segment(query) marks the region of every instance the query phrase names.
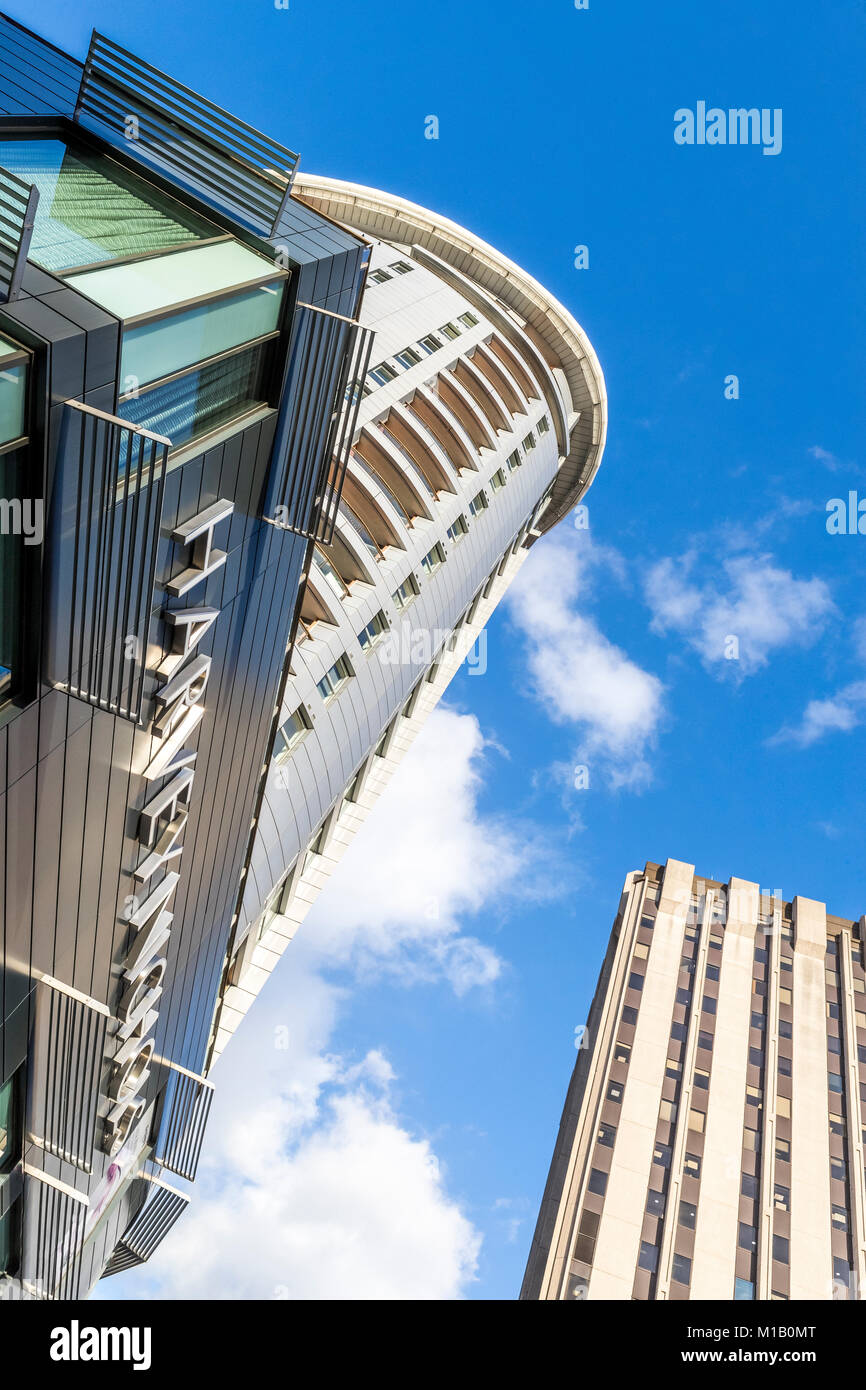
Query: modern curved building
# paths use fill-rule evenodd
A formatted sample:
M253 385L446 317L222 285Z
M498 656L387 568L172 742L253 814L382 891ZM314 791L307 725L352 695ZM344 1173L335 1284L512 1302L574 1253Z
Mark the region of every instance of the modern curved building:
M360 320L375 333L332 542L315 546L309 559L291 668L281 701L279 727L261 806L214 1038L214 1056L222 1050L459 666L470 653L473 670L482 669L484 626L536 540L566 515L585 493L600 463L606 435L606 394L601 368L586 335L570 313L522 269L468 231L402 198L348 183L298 173L294 194L372 244Z
M186 1206L202 1149L213 1088L210 1070L346 847L534 543L584 496L605 447L606 403L601 369L577 322L527 274L467 231L396 197L297 173L298 156L95 32L84 63L0 14L0 915L0 1299L79 1299L102 1277L147 1261Z

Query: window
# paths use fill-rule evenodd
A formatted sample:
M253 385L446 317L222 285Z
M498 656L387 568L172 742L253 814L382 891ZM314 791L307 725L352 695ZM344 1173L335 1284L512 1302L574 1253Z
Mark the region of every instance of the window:
M519 452L516 450L510 453L506 461L509 471L513 471L517 468L521 466L522 462Z
M711 1033L704 1031L699 1031L698 1038L698 1048L711 1051L713 1047L713 1036Z
M437 542L421 561L421 566L428 575L432 575L440 566L445 560L445 553L441 543Z
M741 1177L741 1195L751 1198L757 1198L759 1194L759 1188L757 1176L749 1173L743 1173Z
M354 674L347 657L343 654L317 683L317 689L325 700L332 698L346 683Z
M792 1058L780 1054L778 1061L778 1070L780 1075L787 1076L792 1076Z
M447 530L447 537L452 543L456 543L464 537L468 532L468 526L465 516L461 514L455 520Z
M790 1189L776 1182L774 1189L774 1205L777 1210L784 1211L790 1211Z
M780 987L779 992L779 1000L781 1004L788 1005L792 1005L792 992L790 988L784 987Z
M684 1041L686 1034L686 1025L683 1023L675 1023L671 1027L670 1037L675 1040L680 1041Z
M545 434L549 432L550 426L548 416L544 414L537 423L538 432L541 434Z
M659 1117L660 1121L668 1123L674 1123L677 1115L677 1105L673 1102L668 1100L662 1099L659 1110Z
M423 351L429 355L443 347L441 342L434 334L427 334L418 342Z
M26 435L25 411L27 390L28 354L7 339L0 337L0 447Z
M597 1134L597 1140L600 1145L606 1147L613 1148L616 1134L616 1128L610 1124L602 1123Z
M637 1021L637 1009L632 1006L624 1006L622 1013L622 1023L629 1025L635 1025Z
M676 1003L682 1005L688 1005L691 998L691 990L686 988L681 987L677 989L676 996Z
M524 439L522 443L524 454L527 454L536 448L536 440L534 432L530 431Z
M392 594L391 599L398 612L408 606L419 593L419 588L414 576L410 575Z
M656 1271L659 1251L657 1246L645 1241L641 1241L638 1264L640 1268L645 1269L653 1273Z
M682 1064L674 1059L668 1058L666 1063L665 1076L669 1079L676 1081L680 1079L682 1072Z
M592 1169L590 1175L588 1186L589 1192L599 1195L604 1196L606 1191L608 1176L603 1170L596 1169Z
M393 270L398 275L404 275L412 271L413 267L404 260L400 260L394 263L391 263L389 268Z
M614 1060L619 1063L626 1064L630 1063L631 1049L626 1045L617 1041L614 1050Z
M777 1161L786 1162L790 1162L790 1141L777 1136L775 1143L775 1152Z
M372 283L380 284L391 280L392 276L384 269L378 269L371 272L369 278Z
M792 1037L792 1024L789 1020L779 1019L779 1035L784 1038L791 1039Z
M644 983L644 974L637 972L631 972L628 981L628 987L637 991L641 991Z
M845 1181L847 1174L847 1164L845 1158L837 1157L831 1155L830 1164L831 1177L841 1181Z
M701 1174L701 1158L697 1155L686 1153L684 1163L684 1173L699 1178Z
M396 379L397 373L386 361L378 365L369 371L368 376L378 385L383 385Z
M789 1240L781 1235L773 1234L772 1243L773 1260L783 1264L789 1264Z
M452 341L460 335L460 331L453 322L449 322L441 327L440 332L448 340Z
M708 1071L696 1068L694 1074L694 1083L695 1087L708 1090L710 1075Z
M761 1087L747 1085L746 1090L746 1104L758 1108L762 1108L762 1099L763 1095Z
M21 1199L16 1199L3 1216L0 1216L0 1272L11 1276L16 1274L18 1270L18 1236L21 1208Z
M746 1151L760 1153L761 1135L759 1131L747 1127L744 1129L743 1146Z
M699 1110L693 1109L689 1109L688 1126L689 1129L702 1134L704 1131L706 1117L704 1113Z
M740 1222L738 1236L738 1247L753 1252L756 1248L756 1239L757 1241L756 1227L748 1223Z
M751 1015L750 1026L759 1031L764 1031L765 1027L765 1020L763 1014L756 1012L752 1012Z
M593 1259L595 1242L600 1221L599 1213L587 1210L582 1214L578 1230L578 1238L576 1244L575 1257L587 1264L591 1264Z
M675 1253L673 1257L672 1266L672 1280L686 1286L690 1285L691 1265L691 1260L683 1254Z
M746 1279L740 1277L736 1277L735 1282L734 1301L745 1301L754 1300L754 1283Z
M404 369L408 369L422 361L421 355L414 347L407 347L395 355L395 359Z
M458 320L464 327L469 328L475 326L479 323L479 319L472 313L468 311L458 316Z
M679 1206L679 1214L678 1216L679 1224L690 1230L694 1230L696 1226L696 1206L689 1202L681 1200Z
M828 1072L828 1085L831 1092L840 1093L843 1091L843 1087L842 1078L840 1074L833 1072ZM790 1115L790 1108L788 1112Z
M720 966L708 964L706 970L706 978L712 981L719 981L720 977Z
M486 495L482 489L476 495L469 504L469 513L474 517L480 514L480 512L488 508L488 503Z
M707 995L704 995L702 1003L703 1010L708 1013L715 1015L717 1008L717 1000L711 996Z
M656 1216L662 1216L665 1208L665 1197L664 1192L650 1189L648 1192L645 1210L648 1214Z
M831 1219L832 1223L836 1228L844 1231L848 1231L848 1219L845 1207L838 1205L833 1205L831 1209Z
M22 1145L20 1091L20 1083L23 1069L19 1068L6 1083L0 1085L0 1172L6 1171L18 1162Z
M384 614L381 610L371 620L358 634L358 640L363 650L370 650L388 630L388 624Z
M617 1103L621 1103L624 1088L623 1084L616 1082L611 1082L608 1087L607 1094L607 1098Z
M305 735L311 726L305 709L302 704L278 729L274 747L274 760L281 763Z
M503 472L500 468L491 476L490 483L491 488L494 493L504 487L506 480Z
M672 1155L672 1149L670 1145L657 1142L654 1147L653 1162L657 1163L666 1169L670 1167Z
M648 958L649 952L649 947L645 942L638 941L635 945L633 954L635 958L645 960Z
M333 594L342 600L348 594L348 590L340 576L328 559L316 546L313 552L313 561L318 571Z

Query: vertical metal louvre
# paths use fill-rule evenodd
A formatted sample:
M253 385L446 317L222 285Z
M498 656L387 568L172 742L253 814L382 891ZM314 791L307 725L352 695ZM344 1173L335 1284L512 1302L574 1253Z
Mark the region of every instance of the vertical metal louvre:
M163 1102L155 1162L192 1183L195 1178L214 1090L212 1083L187 1071L172 1067Z
M166 1184L154 1179L141 1177L149 1188L144 1204L123 1233L105 1270L103 1277L118 1273L148 1261L164 1238L188 1205L187 1196Z
M11 302L17 298L20 291L22 277L30 246L39 195L35 185L28 185L7 170L0 168L0 303Z
M163 172L206 202L262 236L276 235L298 162L298 155L228 113L93 30L74 117L135 157Z
M72 434L70 456L78 459L77 486L71 536L66 529L62 543L72 547L71 592L66 598L70 613L66 668L69 693L130 720L140 722L149 620L154 586L168 440L77 402L67 402Z
M33 1064L38 1083L34 1090L36 1108L28 1119L29 1136L39 1147L87 1172L91 1171L100 1076L109 1011L107 1007L46 977L41 980L38 989L33 1052Z
M267 512L283 527L311 539L327 542L332 538L361 398L361 390L371 357L374 333L357 322L304 303L297 305L293 322L286 380L276 434Z
M88 1206L86 1197L31 1169L25 1169L25 1200L27 1223L23 1255L22 1280L25 1290L37 1299L54 1300L73 1300L83 1296L79 1254L83 1241Z

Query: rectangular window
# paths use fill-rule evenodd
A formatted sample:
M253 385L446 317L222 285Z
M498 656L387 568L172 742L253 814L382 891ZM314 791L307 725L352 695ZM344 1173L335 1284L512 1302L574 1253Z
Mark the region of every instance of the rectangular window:
M348 590L337 571L327 558L316 546L313 551L313 562L317 570L333 594L341 600L347 596Z
M608 1177L607 1173L602 1170L596 1169L592 1169L590 1175L588 1186L588 1190L592 1193L603 1196L606 1191Z
M382 638L388 630L388 624L383 611L379 611L371 620L358 634L358 640L363 650L369 650Z
M704 1131L706 1117L704 1112L694 1109L689 1110L688 1125L689 1129L702 1134Z
M673 1102L662 1098L659 1110L659 1117L660 1121L668 1123L674 1123L677 1115L677 1105Z
M380 284L389 281L393 278L388 272L383 269L378 269L371 272L369 278L372 283Z
M28 355L7 339L0 337L0 447L27 435L25 413L27 389Z
M608 1087L607 1094L607 1098L616 1103L621 1103L624 1087L621 1083L615 1082L611 1082Z
M473 498L469 504L469 513L474 517L488 507L488 502L483 489Z
M694 1075L694 1086L701 1089L708 1089L709 1085L710 1075L708 1071L696 1068Z
M431 354L443 347L441 342L434 334L427 334L419 341L419 345L426 354Z
M636 972L631 972L628 981L628 988L638 991L642 990L644 982L644 977L642 973Z
M514 451L509 454L506 461L509 471L513 471L522 465L522 460L518 451Z
M522 443L524 454L527 454L536 448L536 440L534 432L530 431L524 439Z
M452 321L442 326L439 331L447 340L452 341L460 336L460 331Z
M461 514L455 520L447 529L447 537L452 543L456 543L468 534L468 526L465 516Z
M416 598L420 592L414 576L410 575L391 595L393 604L398 611L402 610Z
M597 1134L597 1140L600 1145L606 1147L613 1148L614 1146L616 1131L615 1127L609 1124L602 1123Z
M790 1141L777 1136L775 1143L775 1152L777 1161L786 1162L790 1162Z
M654 1147L653 1162L658 1164L667 1170L670 1167L672 1155L672 1149L670 1145L657 1142Z
M347 657L343 654L317 683L317 688L325 701L332 698L346 683L354 674Z
M698 1048L701 1049L712 1051L713 1045L713 1037L711 1033L704 1031L699 1031L698 1038Z
M754 1287L754 1283L746 1279L736 1276L735 1283L734 1301L747 1301L754 1300L755 1294Z
M600 1217L598 1213L586 1210L582 1214L578 1231L575 1253L577 1259L587 1264L591 1264L593 1259L595 1242L600 1221Z
M833 1226L840 1230L844 1231L848 1231L848 1217L845 1207L838 1205L833 1205L831 1209L831 1219Z
M756 1248L756 1240L757 1238L755 1226L744 1222L739 1222L738 1247L753 1252Z
M23 1137L21 1131L21 1098L20 1093L23 1068L19 1068L0 1088L0 1173L14 1167L21 1155Z
M537 423L537 427L540 434L546 434L549 430L550 426L548 416L544 414Z
M283 761L297 744L301 741L311 726L305 709L302 704L278 729L274 747L274 761L279 762Z
M21 1211L21 1202L20 1197L12 1203L4 1215L0 1217L0 1274L7 1274L13 1277L18 1271L19 1258L18 1257L19 1231Z
M665 1197L663 1192L650 1189L648 1192L645 1210L648 1214L661 1217L664 1213L665 1205Z
M792 1059L781 1054L778 1058L778 1070L780 1075L787 1076L792 1076Z
M368 375L375 384L381 386L397 378L397 372L386 362L382 362L369 371Z
M421 566L428 576L433 574L441 565L445 560L445 553L441 543L437 542L427 554L421 559Z
M141 390L140 394L121 398L119 408L120 415L130 423L167 437L176 449L237 419L266 402L269 370L272 360L270 344L262 343Z
M749 1198L757 1198L759 1194L759 1188L757 1176L749 1173L743 1173L741 1177L741 1194Z
M468 311L458 316L458 320L464 327L469 328L475 326L479 323L479 319L472 313Z
M617 1042L614 1049L614 1060L619 1063L628 1064L630 1060L631 1050L627 1045Z
M679 1224L690 1230L695 1230L696 1224L696 1206L688 1201L681 1200L679 1206Z
M490 483L491 488L494 493L505 486L506 479L503 472L500 468L491 476Z
M641 1241L638 1264L640 1268L647 1270L653 1273L656 1271L659 1251L657 1246L645 1241Z
M700 1156L686 1153L684 1163L684 1173L699 1178L701 1174L701 1160Z
M414 347L407 347L395 355L395 359L404 369L408 369L422 361L421 355Z
M393 270L398 275L404 275L410 273L414 268L404 260L400 260L390 264L389 268Z
M683 1254L675 1253L673 1257L672 1266L672 1280L686 1286L690 1285L691 1267L691 1260Z
M622 1013L622 1023L629 1025L635 1025L637 1021L637 1009L632 1006L624 1006Z
M789 1264L789 1243L788 1239L780 1235L774 1234L772 1240L773 1259L778 1262L784 1264Z
M782 1184L776 1183L774 1187L774 1205L777 1210L784 1211L790 1211L790 1189Z

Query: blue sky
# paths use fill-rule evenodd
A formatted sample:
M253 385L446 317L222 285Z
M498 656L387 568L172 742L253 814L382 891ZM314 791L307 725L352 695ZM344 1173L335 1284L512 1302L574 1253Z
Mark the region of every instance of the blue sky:
M111 1282L114 1294L265 1296L516 1296L574 1055L573 1031L585 1018L624 875L648 859L688 859L709 877L740 875L857 918L866 908L862 878L866 696L866 537L827 535L827 501L866 487L861 451L864 404L863 72L866 6L738 1L723 6L595 0L582 12L569 1L449 0L421 7L292 0L286 12L263 0L152 0L147 7L41 2L39 31L81 55L91 24L301 152L303 168L398 192L466 225L526 267L572 310L592 339L606 375L611 410L607 452L589 498L589 537L565 522L528 562L518 592L491 623L487 675L457 678L438 729L451 759L437 772L424 748L395 797L405 819L424 792L460 803L456 822L480 869L471 892L446 884L438 935L408 900L383 922L351 920L352 873L322 903L218 1071L212 1154L198 1203L150 1271ZM783 109L783 149L773 158L754 147L677 147L673 112L697 103ZM244 1103L256 1105L263 1165L256 1172L237 1154ZM254 1211L271 1210L275 1182L286 1198L264 1255ZM298 1054L277 1057L272 1032L285 1019ZM398 833L386 810L364 853ZM588 765L590 788L574 791L568 769ZM440 117L440 140L423 139L428 114ZM574 269L575 245L589 246L589 269ZM727 375L739 377L739 400L724 399ZM725 660L724 640L737 636L740 660ZM28 23L26 7L7 0L8 11Z

